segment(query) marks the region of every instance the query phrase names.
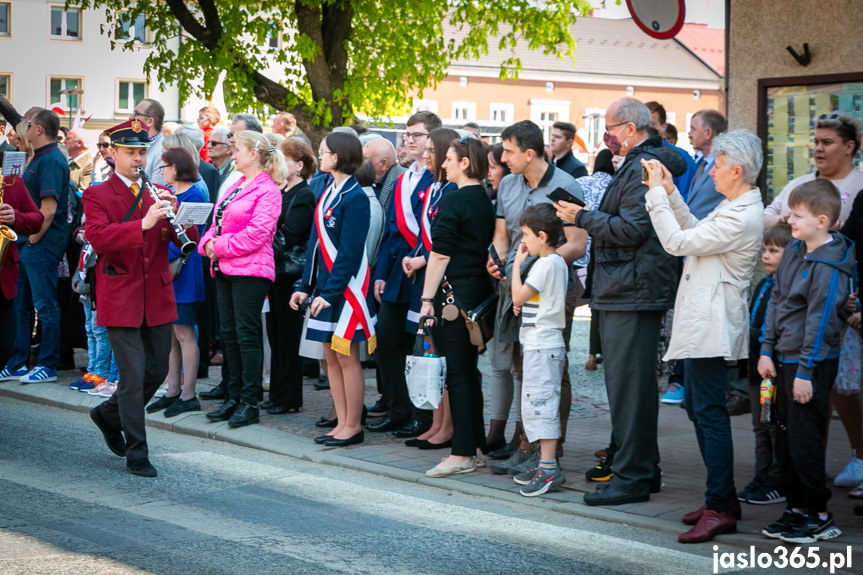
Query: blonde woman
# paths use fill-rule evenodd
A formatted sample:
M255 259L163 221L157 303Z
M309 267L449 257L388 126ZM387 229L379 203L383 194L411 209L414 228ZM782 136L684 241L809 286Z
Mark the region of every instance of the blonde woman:
M206 415L210 421L228 421L230 427L240 427L259 422L259 400L262 395L262 375L261 308L275 276L275 269L272 245L278 219L281 212L281 194L277 183L286 180L287 171L284 155L261 134L253 131L243 130L234 134L235 150L231 158L242 177L227 190L222 200L215 206L213 223L199 244L199 252L211 259L211 274L216 280L223 344L230 368L230 379L228 383L228 398L219 409Z

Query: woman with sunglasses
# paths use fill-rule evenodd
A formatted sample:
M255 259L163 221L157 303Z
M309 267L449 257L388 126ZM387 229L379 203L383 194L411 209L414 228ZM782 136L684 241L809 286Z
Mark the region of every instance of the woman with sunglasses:
M495 225L495 214L483 184L488 174L488 147L482 140L471 138L451 141L443 164L448 180L457 184L459 188L442 199L432 230L433 247L429 256L423 290L421 315L441 315L444 297L440 287L445 277L463 310L473 309L494 292L489 276L483 273ZM479 451L486 451L481 377L477 368L478 348L471 341L464 318L459 313L454 320L441 322L433 331L439 353L446 358L447 374L446 381L453 425L452 454L425 474L429 477L443 477L475 471L478 465L484 465L484 458L477 457Z
M423 203L420 222L420 242L415 253L404 258L402 264L404 273L414 281L406 330L412 334L416 334L425 275L425 268L432 246L431 230L439 210L441 201L448 193L457 189L457 185L447 180L446 171L443 166L451 142L459 137L457 132L448 128L438 128L431 132L425 142L423 156L427 168L434 176L434 182L419 195ZM417 447L422 450L450 448L452 444L452 422L449 405L449 393L445 391L439 407L433 411L433 419L430 429L416 438L406 440L404 445Z
M199 352L195 332L197 306L205 300L201 255L194 251L188 258L173 283L178 317L172 324L172 344L169 359L169 371L166 380L168 387L165 395L146 407L148 414L165 409L164 417L172 417L188 411L200 411L200 403L196 396L196 383L199 360ZM194 158L187 149L180 147L164 149L161 158L162 164L159 169L167 184L172 190L178 201L178 207L184 203L205 203L209 201L203 190L194 184L198 177ZM177 245L169 244L169 261L175 261L183 257ZM203 226L199 226L199 234L203 234Z

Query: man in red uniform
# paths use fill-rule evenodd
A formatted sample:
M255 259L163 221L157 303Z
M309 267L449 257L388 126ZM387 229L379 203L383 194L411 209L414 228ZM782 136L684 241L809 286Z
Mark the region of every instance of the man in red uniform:
M105 327L117 362L120 377L117 392L107 401L92 409L90 415L103 434L109 449L117 455L127 457L127 470L136 476L155 477L158 471L149 463L145 429L144 408L166 377L171 344L171 322L177 319L172 277L168 262L168 244L177 238L165 216L170 209L176 209L177 201L166 187L157 187L161 201L157 203L146 190L137 170L145 166L149 140L146 127L134 119L106 131L111 138L116 171L105 183L88 188L83 195L84 212L86 217L85 236L100 257L95 268L97 323ZM197 240L197 230L189 230L189 237ZM127 218L133 204L138 204Z

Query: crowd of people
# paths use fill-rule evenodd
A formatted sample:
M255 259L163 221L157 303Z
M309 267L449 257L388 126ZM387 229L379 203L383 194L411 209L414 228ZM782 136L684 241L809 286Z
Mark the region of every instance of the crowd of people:
M814 120L816 172L793 180L766 208L756 182L762 167L762 141L746 130L729 131L721 113L704 109L693 116L689 135L696 157L677 147L662 104L624 97L606 110L604 144L590 169L573 156L574 125L558 121L546 146L541 128L528 120L508 126L490 147L473 124L450 130L431 111L413 113L396 144L360 125L333 129L314 152L289 113L279 113L267 134L254 115L236 114L227 130L212 106L201 109L197 125L167 125L162 104L149 98L137 103L129 120L100 134L94 155L77 129L68 131L59 143L59 119L53 111L33 107L23 115L0 99L1 124L14 126L0 151L25 151L28 163L21 177L4 178L0 222L19 233L0 270L0 323L16 330L0 347L0 381L56 382L58 369L69 368L70 327L80 304L88 358L85 375L70 388L109 398L89 413L110 448L136 476L156 476L147 448L144 413L164 412L165 418L202 409L200 399L222 401L205 418L238 427L259 423L261 410L277 416L303 409L302 375L324 371L315 387L329 389L333 406L315 425L326 431L314 442L337 448L363 443L367 433L392 433L411 448L450 450L427 477L457 476L488 466L493 473L511 475L525 497L541 496L566 481L561 465L573 396L568 355L574 308L590 303L589 371L603 364L613 432L598 465L585 473L600 486L583 499L591 507L643 502L663 489L657 430L661 384L669 379L661 401L686 407L707 473L704 505L682 517L681 543L702 542L735 529L744 504L786 503L782 517L762 530L765 536L803 545L841 535L827 508L826 433L835 405L852 446L852 460L833 482L863 498L860 310L857 299L856 247L863 239L863 174L854 165L861 141L860 121L838 111ZM446 366L445 389L437 410L420 409L411 401L405 367L423 328L429 327ZM755 477L741 492L735 486L730 416L751 411L755 444ZM183 203L212 203L207 222L179 227L173 216ZM379 400L366 407L364 366L376 365ZM197 394L196 380L221 363L221 385ZM484 398L477 358L487 349L491 366L489 396ZM265 346L272 348L267 402L264 388ZM512 437L504 436L511 412L516 418Z

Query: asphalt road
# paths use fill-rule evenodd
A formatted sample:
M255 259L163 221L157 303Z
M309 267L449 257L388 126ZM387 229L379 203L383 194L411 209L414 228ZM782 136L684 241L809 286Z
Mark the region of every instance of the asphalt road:
M132 476L125 472L124 460L111 454L86 414L0 397L0 572L4 574L104 573L205 574L385 574L394 573L523 574L691 574L713 572L712 546L686 547L674 544L667 534L557 512L553 500L524 504L468 495L149 428L151 460L160 472L156 480Z

